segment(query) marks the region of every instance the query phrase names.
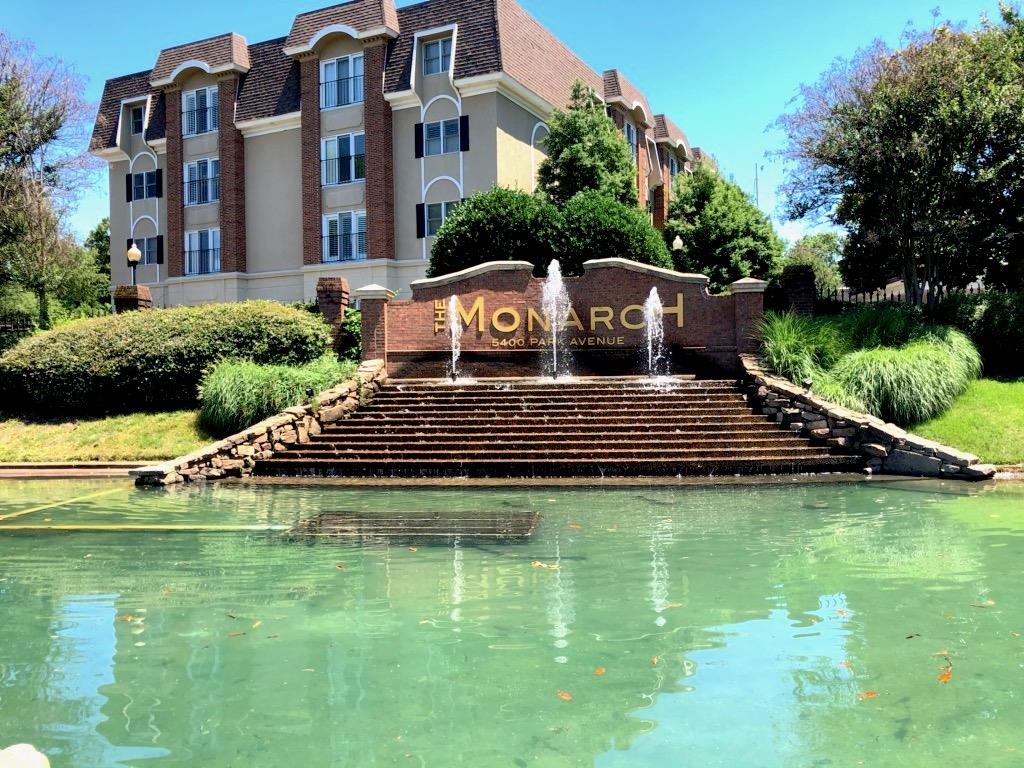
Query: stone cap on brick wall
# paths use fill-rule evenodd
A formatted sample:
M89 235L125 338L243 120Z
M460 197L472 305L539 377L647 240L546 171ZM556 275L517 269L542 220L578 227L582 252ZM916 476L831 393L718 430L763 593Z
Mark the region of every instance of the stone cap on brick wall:
M767 281L749 277L743 278L734 282L729 285L730 292L734 294L739 293L763 293L766 289L768 284Z
M437 277L420 279L412 282L411 286L414 296L418 288L420 290L439 287L462 281L468 278L489 273L526 270L532 274L533 264L527 261L514 260L506 261L491 261L469 267L462 270Z
M395 292L382 286L376 284L372 284L358 289L352 293L352 297L356 299L380 299L389 300L395 296Z
M611 257L584 261L583 266L586 273L595 269L614 267L681 283L704 285L705 287L709 282L709 278L704 275L692 273L683 273L630 260L619 257Z

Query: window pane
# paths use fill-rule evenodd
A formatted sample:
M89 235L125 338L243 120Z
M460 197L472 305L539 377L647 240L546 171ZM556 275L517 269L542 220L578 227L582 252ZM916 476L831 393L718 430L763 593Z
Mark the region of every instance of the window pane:
M133 174L133 200L143 199L145 196L145 180L143 174L139 173L140 174Z
M426 206L426 212L427 222L426 220L427 235L431 236L435 235L443 222L444 216L442 203L431 203Z
M442 153L442 136L441 138L442 127L440 122L426 123L424 129L424 135L425 139L424 146L424 154L429 155L436 155Z
M434 74L440 72L441 62L440 58L441 54L438 42L425 43L424 50L424 74Z
M155 171L151 171L145 173L146 193L146 197L156 197L157 192L156 189L156 177L157 175Z
M443 150L445 153L458 152L460 148L459 133L459 119L444 121L444 146Z
M452 42L450 38L440 41L441 53L441 59L440 63L441 71L447 71L450 65L451 47Z
M210 130L217 130L219 126L219 114L218 110L219 106L219 99L218 90L215 88L210 88L210 122L209 120Z

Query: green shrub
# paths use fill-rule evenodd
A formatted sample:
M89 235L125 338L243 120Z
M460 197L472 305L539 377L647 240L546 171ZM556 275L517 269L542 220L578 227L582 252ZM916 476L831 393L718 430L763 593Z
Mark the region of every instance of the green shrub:
M202 381L201 392L200 426L215 436L222 437L238 432L255 423L288 407L308 402L306 390L321 391L332 386L351 374L356 366L351 362L339 362L333 354L328 354L304 366L264 365L244 360L223 360L212 367Z
M319 358L330 345L330 330L319 317L270 301L250 302L150 310L71 322L57 329L26 338L0 358L0 388L13 406L23 410L74 413L123 412L194 407L197 402L199 382L205 369L223 358L244 358L255 362L299 365Z
M939 322L954 326L968 335L977 346L984 362L985 370L990 374L1009 376L1018 376L1024 374L1024 293L990 291L980 294L952 293L941 301L935 311L935 318Z
M854 349L868 349L881 346L890 347L902 345L917 337L924 331L925 321L920 309L912 305L883 303L847 309L837 316L835 323L841 333L849 339L850 346Z
M576 193L562 208L562 225L559 245L556 250L563 274L582 274L584 261L598 258L619 257L667 269L673 269L672 259L661 234L651 225L648 214L634 206L623 204L595 190Z
M458 205L444 221L434 240L427 277L447 274L489 261L524 260L535 264L535 274L543 274L554 255L553 248L560 221L559 209L542 197L518 190L496 187L476 193Z

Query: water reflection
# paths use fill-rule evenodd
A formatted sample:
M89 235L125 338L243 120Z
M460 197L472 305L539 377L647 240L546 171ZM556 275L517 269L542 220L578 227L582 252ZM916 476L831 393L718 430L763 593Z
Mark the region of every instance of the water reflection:
M318 543L282 539L278 534L72 535L17 534L0 537L0 733L36 744L67 765L347 764L616 765L934 765L967 758L985 765L1013 765L1017 724L1024 713L1006 664L1019 657L1023 599L1013 576L1024 549L1024 506L1018 490L958 497L938 487L871 485L767 489L519 489L473 492L286 490L241 487L110 499L113 510L131 508L132 519L267 520L289 524L327 509L359 509L370 515L403 508L441 514L474 509L535 509L543 516L534 537L526 543L479 543L456 538L445 545ZM948 684L937 681L938 651L948 651L955 671ZM97 502L64 512L69 518L111 515Z

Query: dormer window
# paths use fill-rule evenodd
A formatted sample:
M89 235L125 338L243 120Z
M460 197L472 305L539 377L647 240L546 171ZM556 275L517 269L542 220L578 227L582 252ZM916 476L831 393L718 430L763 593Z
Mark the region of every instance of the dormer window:
M136 135L143 133L144 115L144 108L141 106L133 106L130 111L130 125L131 134Z
M187 92L183 94L183 109L182 116L184 137L217 131L219 126L219 109L218 90L215 86Z
M362 55L352 55L321 62L321 110L364 102L364 60Z
M445 38L435 41L424 43L423 48L424 53L423 68L424 75L448 73L450 65L452 38Z

